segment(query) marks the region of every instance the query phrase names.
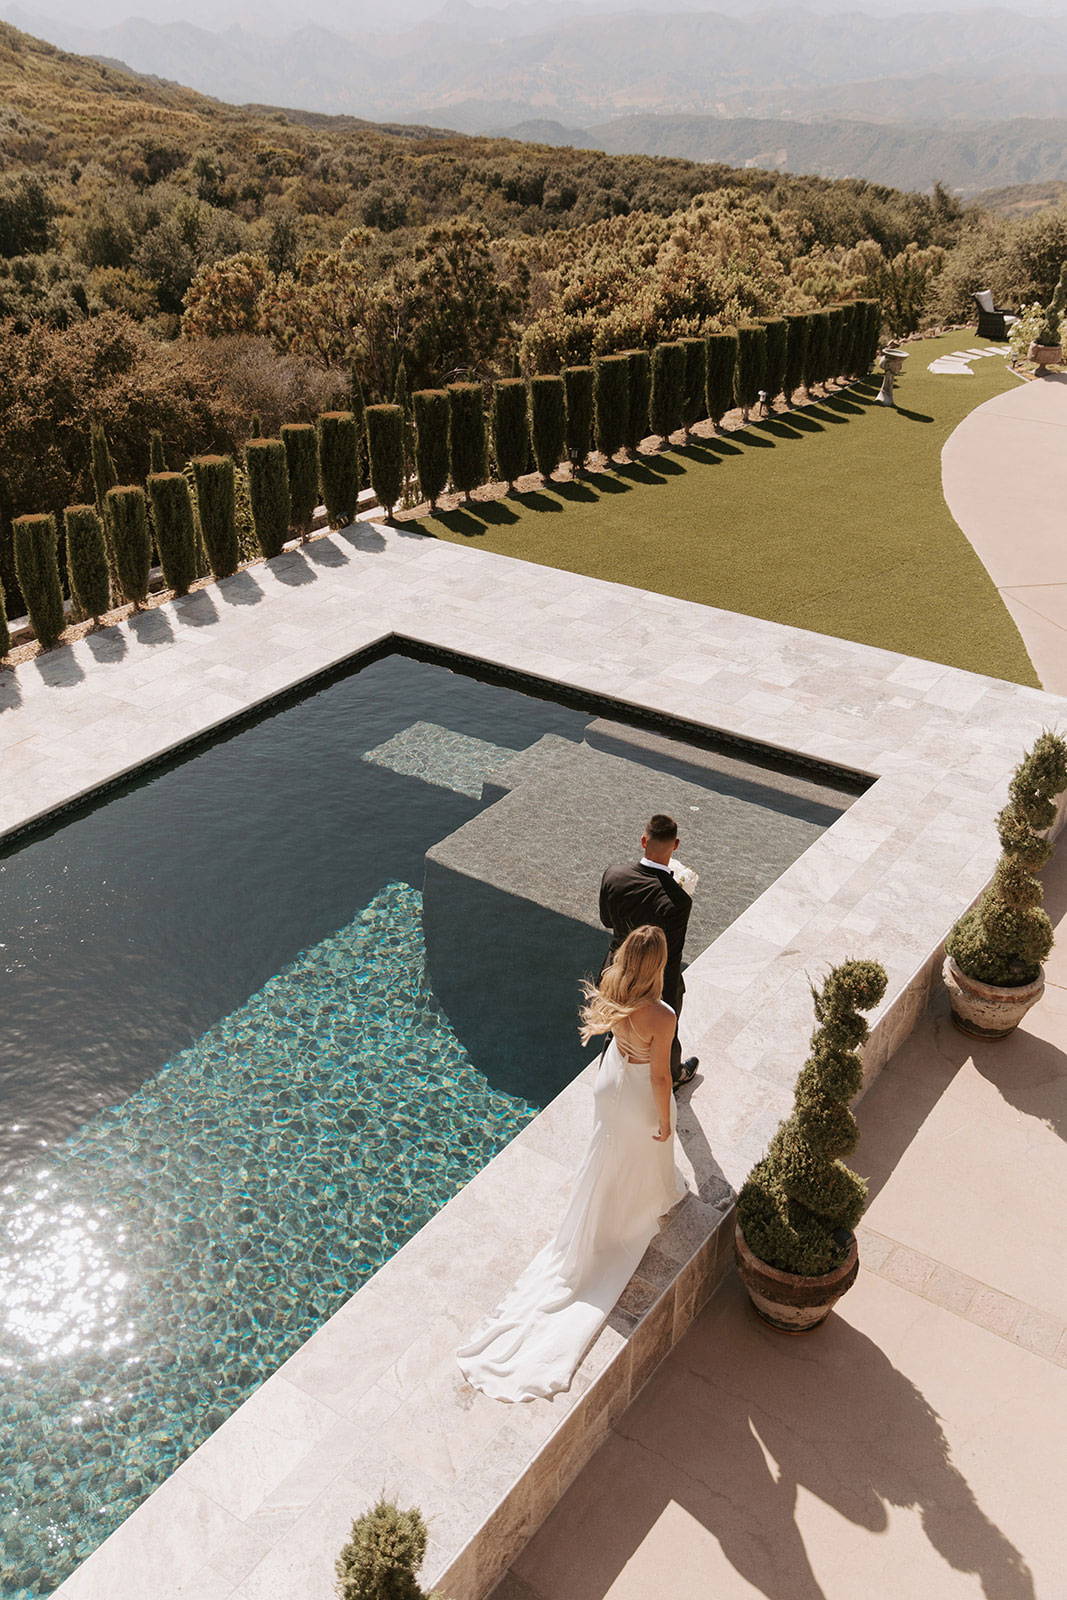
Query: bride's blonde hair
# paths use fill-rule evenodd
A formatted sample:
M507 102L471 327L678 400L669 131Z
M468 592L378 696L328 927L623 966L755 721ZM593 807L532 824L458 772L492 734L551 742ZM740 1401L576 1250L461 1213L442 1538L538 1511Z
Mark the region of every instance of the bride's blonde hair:
M597 985L583 980L582 988L586 1001L579 1014L581 1041L586 1044L595 1036L609 1031L643 1006L661 998L667 954L667 943L663 931L657 927L646 925L634 929L619 946L611 963L604 971Z

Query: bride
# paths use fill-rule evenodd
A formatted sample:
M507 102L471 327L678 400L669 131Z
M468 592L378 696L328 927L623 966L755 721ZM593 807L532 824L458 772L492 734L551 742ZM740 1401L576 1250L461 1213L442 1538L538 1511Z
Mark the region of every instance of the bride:
M491 1398L512 1402L550 1396L568 1388L583 1354L601 1328L659 1227L659 1220L686 1192L674 1161L674 1104L669 1060L676 1013L660 999L668 945L661 929L644 925L628 934L596 986L585 982L580 1024L582 1042L608 1032L594 1087L594 1129L562 1223L554 1239L534 1259L500 1305L456 1355L467 1381Z

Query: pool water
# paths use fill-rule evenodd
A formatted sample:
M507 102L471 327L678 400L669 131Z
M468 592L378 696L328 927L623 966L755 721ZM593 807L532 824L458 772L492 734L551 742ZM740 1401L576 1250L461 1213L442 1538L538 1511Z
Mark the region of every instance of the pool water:
M635 753L591 713L393 653L353 668L0 849L0 1600L40 1600L569 1081L588 1058L574 1027L581 976L595 971L607 943L592 908L604 849L625 853L631 810L668 790L700 817L693 847L719 850L696 862L716 884L701 913L705 943L837 817L851 798L808 783L778 792L774 775L713 772L622 765L584 740Z

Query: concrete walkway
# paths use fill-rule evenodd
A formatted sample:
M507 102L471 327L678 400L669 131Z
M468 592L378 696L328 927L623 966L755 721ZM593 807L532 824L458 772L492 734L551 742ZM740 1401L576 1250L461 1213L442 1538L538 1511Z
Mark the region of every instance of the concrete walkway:
M1023 384L984 403L969 414L949 438L942 453L942 486L948 507L994 581L1021 634L1045 690L1067 693L1067 374L1061 373Z
M1045 873L1047 902L1060 933L1045 998L1012 1039L973 1047L950 1024L942 993L859 1107L862 1136L854 1162L872 1181L857 1284L825 1327L808 1338L783 1338L756 1321L733 1274L611 1434L496 1591L494 1600L904 1600L1063 1600L1067 1567L1067 1462L1062 1445L1067 1413L1067 1285L1062 1268L1062 1221L1067 1203L1067 845Z

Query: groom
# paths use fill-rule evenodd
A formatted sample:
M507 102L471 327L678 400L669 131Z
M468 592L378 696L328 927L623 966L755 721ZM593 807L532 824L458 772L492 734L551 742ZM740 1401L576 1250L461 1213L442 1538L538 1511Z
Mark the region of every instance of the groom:
M613 934L605 967L628 934L638 926L651 925L661 928L667 939L668 952L662 999L680 1014L685 987L680 966L692 901L690 896L674 878L669 864L679 842L676 822L665 814L656 814L650 818L641 840L643 855L639 864L610 866L604 873L600 891L599 909L601 921ZM671 1072L675 1090L692 1080L699 1064L696 1056L683 1060L676 1026L671 1052Z

